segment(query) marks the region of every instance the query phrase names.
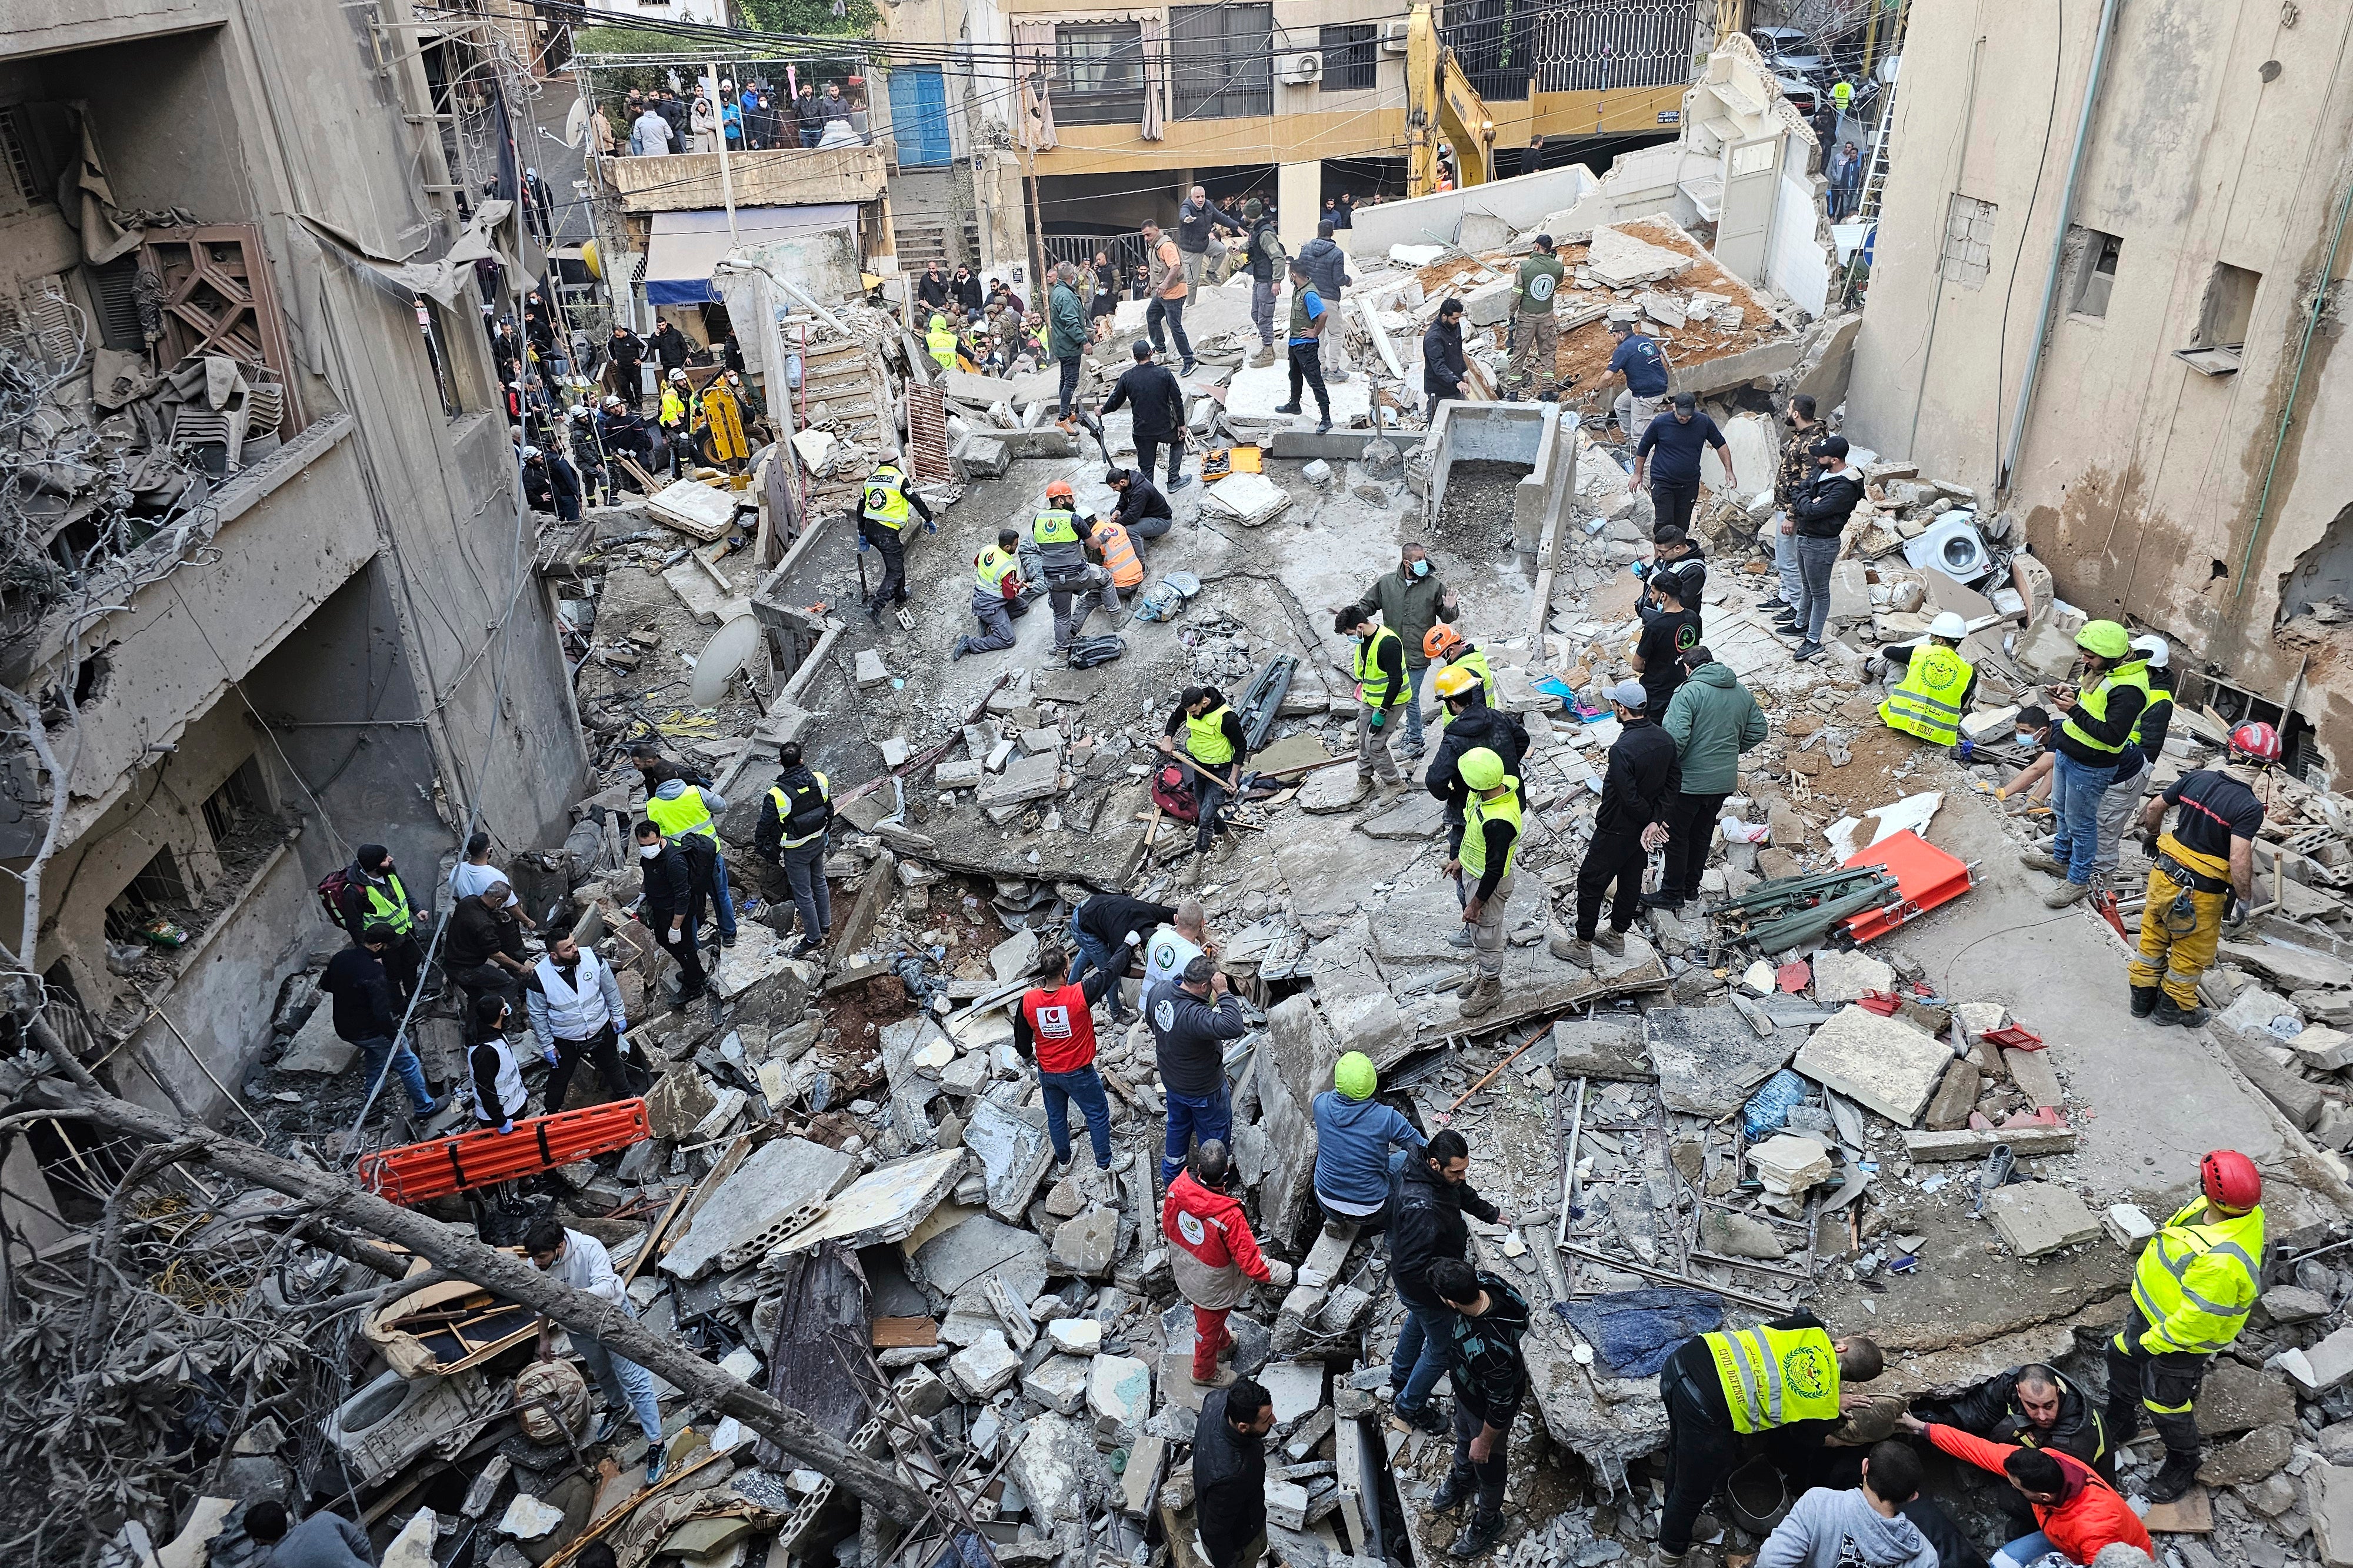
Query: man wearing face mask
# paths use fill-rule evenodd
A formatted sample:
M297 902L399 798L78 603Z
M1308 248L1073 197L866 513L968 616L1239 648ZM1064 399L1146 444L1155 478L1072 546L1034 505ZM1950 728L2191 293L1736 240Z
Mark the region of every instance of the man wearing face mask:
M1401 641L1409 694L1404 705L1406 725L1402 752L1409 761L1421 757L1424 748L1421 695L1431 664L1424 645L1432 625L1455 622L1460 609L1456 595L1440 579L1422 545L1409 542L1403 547L1399 568L1377 580L1362 598L1360 606L1368 616L1377 612L1381 625L1395 631Z
M642 905L638 917L654 932L659 945L677 962L681 971L680 1006L683 1007L702 995L706 981L696 942L703 895L685 850L664 840L661 829L650 820L641 820L634 830L642 875Z

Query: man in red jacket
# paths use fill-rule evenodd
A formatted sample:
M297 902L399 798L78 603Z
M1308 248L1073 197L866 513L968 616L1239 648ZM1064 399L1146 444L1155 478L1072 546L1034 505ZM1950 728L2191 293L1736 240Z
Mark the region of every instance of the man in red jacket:
M1990 1472L2004 1476L2031 1507L2040 1531L2008 1543L1993 1559L1994 1568L2022 1568L2053 1549L2080 1565L2092 1563L2105 1547L2120 1542L2154 1555L2154 1549L2145 1526L2123 1498L2088 1465L2063 1451L1992 1443L1951 1426L1922 1421L1907 1414L1898 1418L1907 1431L1923 1434L1938 1448Z
M1294 1276L1290 1264L1263 1258L1240 1202L1226 1191L1231 1176L1229 1154L1224 1143L1212 1138L1197 1145L1192 1163L1169 1184L1164 1206L1163 1231L1172 1247L1171 1258L1175 1283L1195 1311L1196 1333L1191 1378L1197 1385L1216 1383L1219 1356L1235 1342L1226 1327L1226 1319L1251 1281L1288 1287Z
M1025 1059L1032 1059L1038 1068L1058 1176L1074 1159L1068 1121L1068 1105L1075 1100L1085 1120L1094 1156L1096 1173L1086 1195L1115 1202L1117 1187L1106 1179L1113 1170L1125 1170L1134 1157L1124 1152L1115 1161L1110 1136L1111 1121L1106 1091L1095 1065L1097 1047L1092 1008L1120 984L1119 973L1098 969L1082 984L1063 984L1071 958L1060 946L1049 942L1039 951L1031 988L1024 994L1014 1015L1014 1047Z

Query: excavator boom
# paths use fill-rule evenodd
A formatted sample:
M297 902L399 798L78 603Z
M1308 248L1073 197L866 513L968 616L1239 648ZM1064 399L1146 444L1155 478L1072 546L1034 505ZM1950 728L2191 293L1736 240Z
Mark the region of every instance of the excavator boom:
M1409 12L1407 60L1409 156L1409 195L1417 196L1445 188L1446 177L1440 149L1451 154L1452 183L1465 184L1484 184L1495 178L1493 119L1451 49L1440 43L1431 4L1416 4Z

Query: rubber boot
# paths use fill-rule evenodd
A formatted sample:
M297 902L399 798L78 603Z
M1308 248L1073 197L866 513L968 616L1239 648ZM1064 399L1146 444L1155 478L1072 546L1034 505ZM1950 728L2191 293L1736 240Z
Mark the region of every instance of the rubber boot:
M1500 1510L1490 1512L1482 1510L1476 1513L1448 1548L1450 1555L1458 1558L1471 1558L1486 1552L1499 1542L1504 1531L1504 1521Z
M2169 996L2160 995L2151 1020L2157 1026L2192 1028L2203 1026L2210 1016L2209 1010L2202 1006L2183 1009Z
M2132 1016L2138 1018L2148 1018L2158 1005L2162 994L2160 987L2130 987Z

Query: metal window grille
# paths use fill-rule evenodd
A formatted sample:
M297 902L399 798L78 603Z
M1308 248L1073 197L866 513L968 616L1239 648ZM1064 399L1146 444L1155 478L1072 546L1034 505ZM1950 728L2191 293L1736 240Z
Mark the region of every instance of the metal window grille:
M1272 107L1272 8L1270 3L1171 6L1169 19L1171 113L1176 120L1271 115Z

